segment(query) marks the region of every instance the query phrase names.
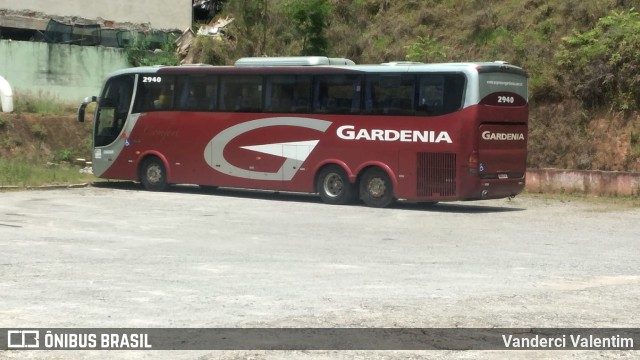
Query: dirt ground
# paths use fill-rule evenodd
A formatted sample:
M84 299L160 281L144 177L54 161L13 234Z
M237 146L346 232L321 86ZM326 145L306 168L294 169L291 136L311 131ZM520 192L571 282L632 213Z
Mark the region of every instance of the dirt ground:
M637 231L640 209L621 208L589 202L520 197L509 199L429 205L402 203L388 210L359 206L330 206L320 203L318 196L224 189L214 191L184 186L165 193L144 192L137 186L120 182L78 189L11 192L0 194L0 252L7 255L0 262L0 328L390 328L617 328L637 328L640 290ZM633 351L572 351L538 350L505 352L501 346L494 351L272 351L165 351L157 349L162 343L156 343L156 351L0 351L1 359L476 359L637 359Z
M84 123L77 122L75 115L55 116L45 116L27 113L15 114L2 114L0 116L0 159L21 159L40 162L55 161L61 154L70 154L75 158L80 157L90 159L91 152L90 148L91 144L90 135L92 122L88 121Z

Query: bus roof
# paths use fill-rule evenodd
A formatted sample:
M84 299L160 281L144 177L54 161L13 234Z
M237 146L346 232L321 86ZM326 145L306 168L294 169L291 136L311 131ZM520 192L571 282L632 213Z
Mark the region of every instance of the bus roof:
M377 64L367 64L357 65L349 59L312 56L314 57L245 58L239 59L234 66L216 66L205 64L170 66L152 66L122 69L110 74L110 77L126 74L137 73L155 74L160 73L210 73L220 71L227 73L243 73L247 71L251 73L282 73L292 72L312 73L316 71L325 73L333 70L354 72L397 73L447 72L481 73L496 72L509 73L527 76L524 70L519 67L501 61L491 62L428 63L422 63L402 61ZM263 69L269 67L268 71Z

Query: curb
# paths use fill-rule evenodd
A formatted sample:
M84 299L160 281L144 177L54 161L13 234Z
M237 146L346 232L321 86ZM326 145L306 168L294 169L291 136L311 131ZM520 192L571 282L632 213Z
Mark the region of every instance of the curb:
M50 190L67 189L71 189L88 187L91 183L81 183L81 184L59 185L54 185L32 186L28 186L23 189L27 190ZM17 186L13 188L19 188Z
M526 176L526 190L536 193L574 193L599 196L640 196L640 173L621 172L615 171L585 170L575 170L548 168L540 169L528 169Z

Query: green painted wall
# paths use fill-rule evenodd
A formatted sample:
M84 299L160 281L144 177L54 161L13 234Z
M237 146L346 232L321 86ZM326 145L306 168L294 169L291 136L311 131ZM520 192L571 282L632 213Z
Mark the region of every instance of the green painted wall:
M46 44L47 43L0 40L0 73L11 85L14 91L14 100L22 92L28 91L32 93L47 92L66 102L79 103L84 97L98 94L106 75L116 70L129 67L125 54L121 49L100 47L86 47L74 45Z

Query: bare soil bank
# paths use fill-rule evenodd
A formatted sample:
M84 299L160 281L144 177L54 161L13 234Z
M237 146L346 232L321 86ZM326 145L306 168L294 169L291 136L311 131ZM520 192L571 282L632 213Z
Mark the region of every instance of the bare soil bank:
M84 158L90 159L91 151L91 143L90 136L92 121L88 121L84 123L78 123L74 115L54 116L45 116L27 113L15 114L2 114L0 116L0 158L4 160L11 160L18 159L45 163L49 161L55 161L61 157Z

